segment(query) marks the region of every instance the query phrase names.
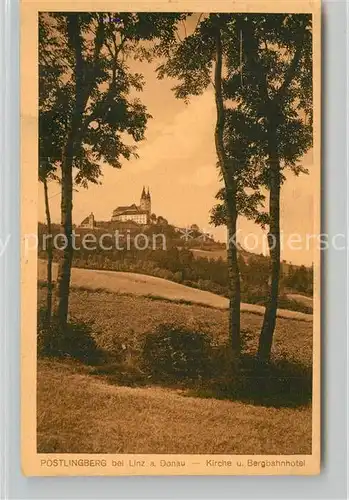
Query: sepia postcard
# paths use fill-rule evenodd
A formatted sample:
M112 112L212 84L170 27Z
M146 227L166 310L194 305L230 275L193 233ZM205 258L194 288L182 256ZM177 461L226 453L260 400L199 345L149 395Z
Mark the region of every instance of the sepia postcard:
M21 425L22 471L26 476L127 475L310 475L320 473L320 251L327 243L320 233L320 3L316 1L162 1L78 1L22 0L21 9L21 340Z

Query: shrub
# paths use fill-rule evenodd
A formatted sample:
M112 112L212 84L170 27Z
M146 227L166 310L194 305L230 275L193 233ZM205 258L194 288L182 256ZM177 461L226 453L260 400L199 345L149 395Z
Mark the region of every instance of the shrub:
M96 343L92 335L89 325L81 323L70 322L63 332L59 327L57 321L54 317L49 327L44 327L42 322L39 323L38 334L38 353L44 356L61 357L68 357L76 359L87 364L95 364L100 362L102 353L98 348Z
M241 359L243 383L236 397L242 400L261 405L279 407L295 407L307 404L311 401L312 393L312 371L311 367L306 367L300 363L290 360L275 359L265 366L260 366L255 358L248 354L244 354Z
M155 331L146 335L143 351L143 360L147 370L156 378L176 381L180 379L194 379L208 375L210 371L211 357L211 337L204 333L193 331L177 325L165 323L158 326Z

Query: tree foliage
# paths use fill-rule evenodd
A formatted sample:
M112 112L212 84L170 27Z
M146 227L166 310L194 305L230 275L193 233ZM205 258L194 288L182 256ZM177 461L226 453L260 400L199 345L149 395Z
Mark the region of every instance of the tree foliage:
M238 108L253 125L250 130L250 141L255 144L261 167L258 178L261 186L265 186L269 191L269 230L268 239L270 251L270 270L271 282L259 344L258 356L262 363L269 362L275 325L279 290L281 247L280 234L280 190L285 178L285 169L289 168L297 175L306 171L299 161L312 144L312 47L311 16L304 14L278 14L270 15L237 16L237 24L241 39L240 64L240 75L236 74L227 82L226 93L234 93Z
M211 14L200 18L194 32L179 44L168 59L159 69L160 79L167 75L180 80L173 89L176 96L187 101L191 95L199 95L213 84L221 133L219 144L216 139L218 162L224 186L217 194L217 199L222 202L214 207L211 214L211 222L216 225L226 224L228 229L233 212L243 215L264 226L269 225L271 265L271 285L260 342L264 358L269 359L272 336L275 326L280 270L280 188L285 179L285 169L289 168L297 175L307 172L299 162L312 143L312 43L311 16L306 14ZM261 187L269 189L269 215L262 209L266 202Z
M39 34L40 96L39 110L40 142L40 157L60 165L62 187L61 210L62 231L69 243L63 253L58 282L59 307L58 311L63 329L67 321L71 263L73 254L72 237L73 182L86 187L89 182L98 182L102 173L101 164L106 163L119 169L124 161L136 155L135 144L143 139L150 116L142 102L135 94L143 90L144 80L141 74L131 72L128 63L130 57L151 57L152 51L144 47L137 48L141 42L158 42L163 37L167 45L174 36L174 24L181 14L168 14L92 12L41 13ZM134 141L130 144L127 140L127 136Z

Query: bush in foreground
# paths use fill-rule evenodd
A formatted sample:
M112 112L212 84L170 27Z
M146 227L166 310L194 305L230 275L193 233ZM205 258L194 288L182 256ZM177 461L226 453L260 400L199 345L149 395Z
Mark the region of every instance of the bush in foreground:
M176 381L186 379L195 379L209 375L210 370L212 349L211 346L211 337L205 333L193 331L175 324L164 323L159 325L154 331L146 335L143 351L143 359L146 369L156 378Z
M94 367L91 372L106 378L110 383L135 387L156 384L190 390L189 394L202 397L245 401L251 404L278 407L299 407L311 402L312 389L311 346L311 326L307 323L279 320L277 340L275 344L271 363L262 372L256 361L255 355L258 343L259 317L255 315L243 315L244 321L241 334L242 352L239 377L233 379L230 364L230 350L226 333L226 312L208 309L197 306L183 306L136 297L113 296L86 291L74 290L72 294L72 308L75 320L70 324L66 333L61 336L53 323L49 330L43 328L43 321L39 321L39 355L64 358L73 358ZM40 290L43 308L39 316L44 319L45 292ZM167 323L163 323L163 317L168 318Z
M101 358L101 353L93 337L90 326L83 323L79 323L70 321L63 332L58 325L56 318L53 318L49 326L44 326L42 319L44 312L40 310L38 333L38 353L43 356L48 356L62 358L69 357L80 361L87 364L94 364L99 362Z

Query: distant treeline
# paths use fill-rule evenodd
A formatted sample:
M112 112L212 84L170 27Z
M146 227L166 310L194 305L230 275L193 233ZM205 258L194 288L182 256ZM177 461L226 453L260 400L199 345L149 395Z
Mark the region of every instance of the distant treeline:
M115 248L108 250L104 250L98 246L93 250L82 248L75 250L73 260L73 267L140 273L155 276L227 297L228 293L228 269L227 262L221 258L210 258L194 255L190 248L198 248L198 242L194 240L187 242L179 241L182 246L178 248L178 236L168 226L166 236L167 250L149 248L144 250L138 250L132 246L129 250L119 250ZM267 295L269 274L269 259L264 256L241 251L239 261L241 276L241 296L243 302L263 305ZM311 296L313 291L313 274L311 268L293 266L289 264L284 266L280 286L279 307L310 313L312 309L305 305L286 298L286 293L299 293ZM43 247L43 235L46 230L45 225L39 223L39 258L46 258L46 253ZM76 228L76 232L79 236L80 243L84 234L93 232L97 237L106 232L106 227L102 230L91 230ZM54 260L58 260L59 250L54 249ZM59 226L54 226L53 233L58 234ZM210 243L203 248L208 249L214 245Z

